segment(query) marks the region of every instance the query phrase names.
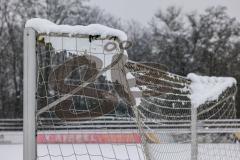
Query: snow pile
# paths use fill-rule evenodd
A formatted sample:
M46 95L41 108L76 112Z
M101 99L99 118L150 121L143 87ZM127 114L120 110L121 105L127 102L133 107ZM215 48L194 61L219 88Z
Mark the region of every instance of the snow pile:
M201 76L191 73L187 75L187 78L191 80L190 90L191 94L189 98L191 99L191 102L195 108L203 104L208 101L210 101L217 100L223 91L237 83L235 79L230 77L213 77Z
M38 18L35 18L28 20L25 25L25 27L30 27L34 29L39 33L46 33L48 34L52 32L53 33L67 33L71 35L78 34L95 35L99 35L104 38L104 37L109 36L114 36L118 37L121 41L127 40L127 35L122 31L98 24L91 24L87 26L78 25L74 26L66 25L59 25L52 23L52 22L45 19Z

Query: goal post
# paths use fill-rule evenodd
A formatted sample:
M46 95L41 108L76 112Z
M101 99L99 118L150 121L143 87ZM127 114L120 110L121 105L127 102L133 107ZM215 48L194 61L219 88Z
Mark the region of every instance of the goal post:
M236 81L231 78L223 78L199 76L192 74L185 77L168 72L166 67L158 64L134 62L128 59L127 53L122 43L127 39L124 32L101 25L78 26L56 25L49 21L37 18L27 22L24 32L24 109L23 156L23 160L53 160L57 159L82 160L146 160L189 159L193 160L202 159L209 159L217 157L213 151L223 148L231 151L222 156L233 160L240 155L230 153L239 149L234 143L227 146L222 145L220 140L226 135L231 136L228 125L224 127L222 119L232 119L236 117L235 101L236 87ZM212 142L221 144L210 144ZM206 88L210 92L205 92Z
M25 28L24 31L24 73L23 71L24 77L24 98L23 107L24 105L23 112L23 159L26 160L36 160L37 156L37 152L36 135L37 135L36 130L37 130L36 125L36 110L37 106L36 97L36 74L36 31L31 28Z
M133 111L129 111L129 106L134 105L135 101L130 92L130 86L126 77L127 72L124 68L127 59L127 55L120 46L122 33L102 26L95 25L94 27L86 27L88 33L74 34L65 33L69 30L54 32L38 32L36 28L26 27L24 31L24 115L23 160L37 160L54 159L54 157L68 157L75 160L85 158L90 160L96 157L103 159L129 159L132 157L149 160L144 152L142 141L144 134L139 133L140 131L133 119ZM122 112L126 117L116 117L120 123L133 123L132 127L122 133L121 125L115 130L108 129L107 123L112 123L111 120L105 121L104 116L110 114L115 115L116 112ZM72 126L78 130L73 132L68 128ZM117 153L119 149L124 150L124 154ZM96 129L95 124L99 125L101 122L100 129ZM104 36L95 35L104 32ZM121 109L116 108L121 105L125 107ZM129 148L135 150L132 154L129 150ZM66 156L64 152L73 152ZM85 128L86 123L88 128L95 128L95 130ZM55 152L54 146L59 150ZM131 80L132 85L136 84ZM93 35L88 32L93 32ZM119 99L118 95L122 96ZM123 128L129 128L128 126ZM67 149L61 149L67 147Z

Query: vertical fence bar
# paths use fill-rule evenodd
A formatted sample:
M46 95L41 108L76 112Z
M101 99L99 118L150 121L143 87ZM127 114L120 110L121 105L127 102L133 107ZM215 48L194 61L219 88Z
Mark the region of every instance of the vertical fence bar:
M192 106L191 111L191 160L197 160L198 156L198 150L197 135L197 107Z
M34 30L30 28L25 28L24 31L24 98L23 102L24 106L23 121L23 160L36 160L37 156L36 133L36 95L35 97L36 91L36 39L35 34L36 34Z

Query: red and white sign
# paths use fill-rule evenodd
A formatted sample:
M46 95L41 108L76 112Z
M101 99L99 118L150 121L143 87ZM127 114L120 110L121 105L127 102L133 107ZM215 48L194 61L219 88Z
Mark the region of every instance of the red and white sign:
M90 143L94 144L95 143L101 144L116 143L141 143L141 138L139 134L135 133L108 133L110 134L104 133L86 133L82 134L38 134L37 138L37 142L40 144L50 143L51 144L61 143L62 144L69 144L74 143L72 144Z

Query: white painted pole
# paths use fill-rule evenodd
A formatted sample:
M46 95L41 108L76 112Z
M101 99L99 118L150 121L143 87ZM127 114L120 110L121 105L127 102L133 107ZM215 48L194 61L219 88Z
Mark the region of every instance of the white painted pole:
M31 28L25 28L24 31L24 99L23 106L24 104L23 113L23 133L24 131L23 138L23 159L26 160L36 160L37 156L36 141L36 98L36 47L36 35L35 31Z
M139 114L138 107L139 106L134 105L136 106L133 106L133 109L136 117L136 121L138 128L139 133L141 137L142 144L144 156L144 160L151 160L151 158L147 142L146 138L146 134L145 136L143 126L144 121L143 123Z
M191 109L191 160L197 160L198 156L198 149L197 134L197 107L192 106Z

